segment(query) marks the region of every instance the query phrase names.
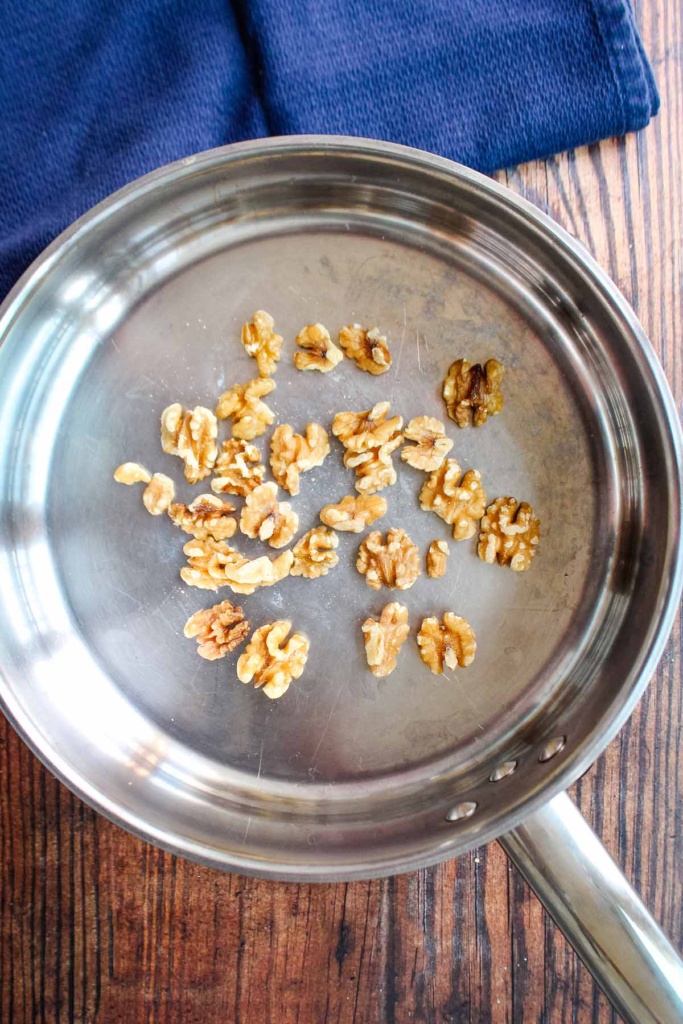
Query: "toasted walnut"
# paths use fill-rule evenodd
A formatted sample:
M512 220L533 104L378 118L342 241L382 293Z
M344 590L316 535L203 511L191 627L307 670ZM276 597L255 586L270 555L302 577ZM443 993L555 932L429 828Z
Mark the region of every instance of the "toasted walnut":
M248 621L244 620L242 607L232 605L227 599L209 609L198 611L189 618L184 628L184 635L189 639L196 638L199 656L208 660L215 660L223 657L242 643L249 632L250 626Z
M283 338L274 332L274 319L267 311L259 310L254 314L253 321L244 324L242 328L241 339L246 352L256 360L260 376L265 379L274 373L281 356Z
M469 666L474 660L476 649L475 633L465 619L450 612L446 612L441 623L433 616L424 619L417 636L420 655L424 663L436 674L442 674L444 665L450 669L454 669L458 666L463 668Z
M208 539L188 541L183 550L188 559L188 566L181 568L180 576L187 585L204 589L215 590L228 585L235 593L252 594L259 586L271 586L289 575L294 556L289 549L272 561L265 555L251 561L224 542Z
M518 503L514 497L498 498L488 507L480 525L481 531L479 536L478 553L482 560L491 564L497 560L500 565L508 565L515 571L528 571L538 546L540 537L540 521L533 513L532 507L524 502Z
M240 530L247 536L265 541L275 548L281 548L290 542L298 529L299 521L297 513L292 510L290 504L285 502L280 503L277 499L277 484L268 481L255 489L247 496L240 518Z
M161 444L164 452L181 457L185 463L185 476L188 482L194 484L210 475L216 460L217 452L216 442L217 432L217 422L213 412L204 407L198 406L191 411L183 408L178 402L164 409L161 416Z
M476 524L483 514L486 506L486 495L481 482L481 474L476 470L469 470L463 475L457 460L447 458L440 467L432 473L421 489L419 499L422 510L433 511L453 527L453 535L456 540L466 540L473 536L476 531Z
M291 629L291 621L279 620L261 627L254 632L245 650L237 661L237 676L244 683L254 681L254 685L262 690L270 699L277 699L285 693L292 681L302 675L308 657L309 641L302 635L294 633L284 642Z
M371 495L395 483L397 478L397 474L392 462L392 453L402 443L402 438L400 434L396 438L381 445L363 452L347 451L344 456L344 466L355 469L357 478L356 489L363 494Z
M296 344L306 351L294 353L294 363L297 369L304 371L309 370L317 370L324 373L331 371L344 358L343 353L331 340L329 332L321 323L305 326L297 337Z
M443 396L450 417L462 428L472 425L476 427L485 423L488 417L498 414L502 410L504 399L500 387L504 372L502 364L494 359L488 360L483 368L480 364L470 364L467 360L459 359L452 364L443 383Z
M406 590L412 586L420 574L420 561L418 548L410 539L403 529L392 528L388 530L385 543L379 531L372 531L360 545L356 565L359 572L365 575L367 584L373 589L378 590L383 586L393 589Z
M383 497L364 495L356 497L347 495L337 504L331 504L324 507L320 513L320 519L326 525L338 531L360 533L367 527L386 514L387 504Z
M401 648L410 631L408 623L408 609L404 606L396 602L385 605L378 620L370 616L362 625L362 630L365 636L366 657L368 665L375 676L381 678L388 676L396 667L397 658Z
M443 540L434 540L430 545L427 554L426 561L427 575L431 578L439 578L445 575L447 568L447 563L449 555L449 548L447 542Z
M332 430L348 451L364 452L393 440L399 435L403 422L401 416L387 417L390 406L389 402L383 401L375 405L372 409L361 412L342 412L335 415L332 426Z
M233 418L232 432L233 437L249 441L263 434L274 419L274 412L260 399L275 389L275 382L269 378L255 378L242 385L235 385L220 397L216 410L216 416L220 419Z
M366 330L357 324L341 328L339 335L339 343L345 354L350 358L354 360L359 368L374 375L382 374L388 370L392 362L386 339L377 328Z
M257 587L265 586L269 587L279 582L290 574L293 561L293 554L291 550L287 550L272 561L266 556L242 562L239 566L228 566L226 570L226 582L234 592L247 595L252 594Z
M216 475L211 484L212 490L217 493L229 493L244 497L263 482L265 467L260 463L261 453L255 446L241 439L231 439L223 442L221 452L218 456L214 469Z
M338 564L339 558L335 550L339 543L338 538L334 532L319 525L310 530L300 538L293 549L294 560L291 570L291 576L302 576L308 578L317 578L325 575Z
M321 465L330 451L328 436L323 427L316 423L309 423L306 428L305 436L295 433L289 424L280 425L274 431L271 440L271 454L270 463L275 481L293 496L299 494L299 477L301 473Z
M445 436L445 429L442 422L432 417L422 416L411 420L404 431L405 437L417 443L413 445L405 446L401 453L401 458L414 468L430 472L439 467L452 447L454 442Z
M205 539L210 536L216 540L224 540L233 536L237 528L237 520L230 514L235 511L235 506L223 501L211 494L202 494L193 500L190 505L178 503L169 506L169 515L174 524L187 533L198 539Z
M174 482L168 476L159 473L155 473L146 487L143 493L142 497L145 507L150 514L156 516L166 512L174 498L175 490Z
M115 471L114 476L115 481L127 485L132 485L140 482L148 484L152 478L148 470L139 464L132 462L128 462L120 465Z

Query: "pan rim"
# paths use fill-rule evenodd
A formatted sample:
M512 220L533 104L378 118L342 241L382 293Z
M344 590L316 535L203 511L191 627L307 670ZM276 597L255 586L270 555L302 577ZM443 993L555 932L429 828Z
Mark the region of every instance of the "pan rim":
M672 485L674 493L680 495L683 439L676 407L663 371L651 345L633 310L616 286L581 243L526 200L483 175L447 159L404 146L354 137L302 135L249 141L206 151L157 169L112 194L77 220L51 243L20 278L0 308L0 345L19 311L28 304L53 266L84 234L128 204L187 174L257 154L311 150L361 153L375 158L390 157L419 168L437 171L458 179L521 214L585 273L622 320L638 345L639 355L650 374L662 403L662 422L666 428L675 475ZM48 769L89 805L129 831L168 850L215 867L280 880L332 881L377 877L424 867L453 857L454 849L435 844L429 852L406 856L402 854L353 867L346 862L298 863L294 869L187 839L171 829L160 828L122 807L65 762L57 750L49 749L13 697L0 670L0 705L14 728ZM651 618L649 643L644 646L636 666L603 717L598 730L576 745L535 794L526 797L519 805L496 816L486 827L472 832L470 845L479 845L515 827L524 818L571 784L590 766L622 727L645 689L667 643L683 587L683 564L678 543L670 552L665 567L669 577L662 589L661 606ZM680 500L675 510L676 537L680 537L681 511Z

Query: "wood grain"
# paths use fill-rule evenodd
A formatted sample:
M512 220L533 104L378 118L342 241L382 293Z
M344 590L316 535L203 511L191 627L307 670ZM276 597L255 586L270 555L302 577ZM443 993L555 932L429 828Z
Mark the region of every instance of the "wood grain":
M402 1024L409 1021L490 1024L604 1024L616 1018L588 974L495 844L435 869L383 881L330 886L277 885L218 874L147 846L94 814L47 773L3 720L0 726L0 1022L52 1024L196 1024L270 1024ZM662 93L662 113L644 133L520 168L499 176L580 238L629 297L661 358L679 404L683 393L681 325L683 321L683 30L680 4L669 0L640 7L641 28ZM628 725L574 791L582 809L679 948L683 948L683 710L681 702L681 619L653 682Z

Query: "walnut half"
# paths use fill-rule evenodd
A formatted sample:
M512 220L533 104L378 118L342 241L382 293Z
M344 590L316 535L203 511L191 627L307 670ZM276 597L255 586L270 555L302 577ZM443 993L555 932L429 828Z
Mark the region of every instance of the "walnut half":
M411 587L421 573L419 551L403 529L392 528L388 530L385 542L379 531L372 531L360 545L356 565L359 572L365 576L366 582L372 589L379 590L384 586L393 589L405 590Z
M403 437L399 435L392 440L363 452L347 451L344 455L344 466L355 469L357 480L355 487L362 494L371 495L395 483L397 479L397 474L393 464L392 456L394 451L401 443Z
M115 481L129 486L141 482L147 484L151 481L151 475L147 469L137 463L131 462L122 463L115 471L114 476Z
M497 561L501 566L509 565L513 571L527 571L538 548L540 536L540 521L533 513L532 507L524 502L518 503L514 497L503 497L495 500L487 509L481 521L478 549L479 557L484 561L491 564Z
M453 459L446 459L439 468L433 471L422 487L419 498L421 509L428 511L433 511L452 527L455 540L466 540L472 537L476 531L478 521L483 516L486 506L486 495L481 482L481 474L476 470L469 470L464 475L457 461Z
M386 514L387 508L386 500L381 496L361 495L356 497L347 495L337 504L331 504L324 507L320 513L320 519L326 525L340 532L347 532L360 533L367 527Z
M344 358L343 353L331 340L330 334L322 324L317 323L303 328L296 338L296 342L304 351L295 353L294 358L295 367L300 371L317 370L323 373L330 372Z
M294 496L299 494L299 480L300 474L321 465L330 451L328 436L323 427L316 423L309 423L306 428L305 435L295 434L290 424L282 424L274 430L271 440L271 452L270 465L276 482Z
M452 364L443 383L443 397L450 417L463 429L471 424L476 427L484 424L489 416L497 415L503 408L504 399L500 387L504 373L504 369L501 363L494 359L488 360L483 368L480 364L470 364L467 360L459 359Z
M431 472L440 466L453 446L453 442L445 435L445 429L443 423L436 418L424 416L411 419L404 431L404 436L416 444L404 446L401 453L401 458L414 468L425 471Z
M306 664L309 648L309 641L302 635L295 633L285 640L291 629L291 622L284 620L278 620L261 627L254 632L245 650L237 661L237 676L244 683L254 682L255 687L262 689L268 698L277 699L284 694L293 680L301 676Z
M164 474L154 473L144 491L142 497L145 507L150 514L156 516L160 515L167 511L173 500L175 492L174 481Z
M274 319L267 311L259 310L254 314L252 322L245 323L242 328L241 339L246 352L256 360L260 376L265 379L273 374L281 357L283 338L274 332Z
M201 494L188 505L180 503L171 504L168 510L172 522L182 530L198 539L205 539L210 536L217 540L224 540L233 536L237 528L237 521L232 514L235 510L235 506L218 498L211 494Z
M189 639L196 638L199 656L208 660L215 660L223 657L242 643L249 632L250 627L249 622L245 620L242 608L226 600L208 609L198 611L189 618L184 628L184 636Z
M291 570L291 576L302 576L308 578L317 578L325 575L338 564L339 558L336 551L339 541L335 533L321 525L310 530L300 538L293 548L294 559Z
M372 617L367 618L361 627L365 638L366 660L374 676L380 678L388 676L396 667L397 658L401 648L410 631L407 607L395 602L386 605L382 611L379 620Z
M291 541L299 526L299 518L288 503L277 501L277 484L268 481L255 489L247 496L240 518L240 530L248 537L265 541L274 548L284 547Z
M223 442L221 452L218 456L214 469L215 477L211 483L212 490L217 493L228 493L245 497L263 482L265 467L260 463L261 453L254 445L241 439L232 438Z
M357 412L340 412L335 415L332 426L332 431L339 439L347 450L358 452L364 452L393 440L400 433L403 421L400 416L387 417L390 407L389 401L381 401L368 410Z
M445 666L452 670L459 666L463 668L469 666L474 660L476 649L475 633L465 619L447 611L441 624L436 617L425 618L418 633L417 639L420 655L424 663L436 674L442 674Z
M233 437L249 441L263 434L268 426L274 421L274 413L261 399L272 392L277 387L272 378L254 378L244 384L235 385L223 394L217 403L216 416L220 419L232 418L233 423L231 432Z
M343 327L339 334L339 343L345 354L350 358L354 360L359 368L374 375L385 373L390 367L392 361L388 346L386 337L381 334L378 328L367 330L363 328L358 324Z
M433 540L429 547L426 558L426 562L427 574L429 578L442 578L446 573L449 554L449 548L446 540Z
M188 482L192 484L199 482L211 474L217 455L216 439L217 435L217 421L212 411L199 405L192 410L186 410L177 402L165 408L161 415L161 444L164 452L181 457L185 464L185 476Z

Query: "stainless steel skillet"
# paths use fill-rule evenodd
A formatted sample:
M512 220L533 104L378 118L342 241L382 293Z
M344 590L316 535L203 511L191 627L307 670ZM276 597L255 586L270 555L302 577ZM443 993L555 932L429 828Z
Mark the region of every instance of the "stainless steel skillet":
M271 877L321 881L394 873L437 862L498 836L627 1020L683 1021L683 970L674 952L562 790L588 767L627 718L660 657L681 592L681 429L665 379L631 309L581 246L534 208L476 173L425 153L363 140L306 137L253 142L206 153L160 170L116 194L72 227L37 261L3 305L0 323L0 695L6 713L39 756L78 794L113 819L147 839L214 866ZM423 615L453 609L473 623L480 644L473 667L438 678L427 673L410 641L392 677L378 682L365 668L359 623L388 599L371 591L353 568L359 537L341 537L339 567L319 582L294 579L243 600L252 625L287 616L312 639L308 671L278 703L236 682L233 660L201 663L181 630L188 615L214 599L180 584L182 539L169 522L151 519L133 491L112 484L113 467L130 458L182 480L179 462L159 451L158 415L169 402L213 404L221 389L255 372L239 343L239 326L260 305L272 312L288 345L270 401L279 421L301 427L386 398L406 419L424 412L443 417L439 384L453 358L501 358L507 369L504 412L478 431L447 426L460 464L481 469L489 496L513 494L532 503L543 521L542 549L528 575L479 563L471 544L452 544L449 572L440 582L422 578L404 596L415 628ZM292 338L304 323L318 320L335 330L349 320L377 324L391 337L395 365L383 379L361 374L348 361L327 377L298 374L291 364ZM420 474L403 469L381 526L403 526L422 548L449 529L417 507ZM353 490L338 451L306 478L295 504L304 530L314 524L319 508Z

